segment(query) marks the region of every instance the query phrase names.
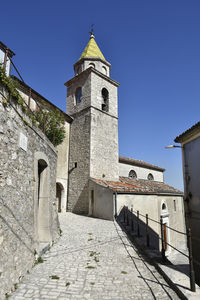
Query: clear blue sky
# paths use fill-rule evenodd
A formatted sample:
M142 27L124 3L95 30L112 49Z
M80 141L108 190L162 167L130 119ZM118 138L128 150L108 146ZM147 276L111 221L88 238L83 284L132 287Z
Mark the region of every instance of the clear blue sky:
M96 40L106 59L112 64L111 77L120 83L119 94L119 146L121 155L143 160L166 168L165 182L182 190L182 177L181 154L180 149L166 150L164 146L172 143L175 137L199 121L200 103L200 0L128 0L119 1L109 0L105 1L85 0L68 1L64 0L50 1L42 0L28 1L12 0L1 2L1 41L16 53L14 61L27 84L65 111L66 103L66 89L63 83L73 77L73 65L80 56L89 39L90 26L93 22Z

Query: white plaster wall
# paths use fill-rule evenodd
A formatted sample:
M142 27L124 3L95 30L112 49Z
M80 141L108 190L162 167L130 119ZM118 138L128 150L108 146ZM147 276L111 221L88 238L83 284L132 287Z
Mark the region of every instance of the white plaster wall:
M123 207L124 206L128 206L129 209L133 208L134 212L135 211L139 210L140 214L146 215L147 213L150 218L155 220L159 222L160 220L162 203L165 202L168 208L169 226L173 228L182 232L185 232L185 222L184 215L183 200L182 196L152 195L141 195L117 194L117 209L118 215ZM168 241L171 245L180 249L186 249L186 240L184 235L177 234L176 232L169 230L168 235ZM149 220L149 225L154 232L160 236L160 225L154 222ZM174 209L174 199L176 202L176 212ZM141 221L145 222L145 218L141 217ZM168 250L168 255L170 252Z
M0 63L3 63L4 62L4 58L5 54L0 48Z
M11 59L7 58L6 73L7 76L11 75L10 74L10 66L11 62L10 64L10 60ZM5 54L0 48L0 63L3 63L4 62L4 58Z
M114 209L113 192L107 188L102 187L97 184L90 182L89 187L89 212L91 216L91 190L94 190L94 208L93 212L94 212L92 216L108 220L113 220L114 218Z
M185 199L188 199L185 202L185 207L187 218L187 227L191 229L193 239L192 240L192 254L195 260L200 263L200 242L199 244L200 236L200 186L199 181L200 167L199 163L200 157L200 133L197 129L190 133L192 134L188 137L186 136L185 140L182 145L183 170L184 174L184 183ZM200 284L200 269L199 265L194 263L195 277L197 283Z
M28 105L29 97L29 96L22 91L18 89L19 94L20 94L27 105ZM34 111L35 110L37 109L36 101L31 97L30 98L30 109Z
M139 210L140 213L144 215L148 214L152 219L159 220L158 213L158 205L157 196L155 195L136 195L130 194L132 195L126 194L118 194L117 197L117 213L119 214L123 206L128 206L129 209L133 208L134 212L135 211ZM160 230L159 224L153 222L152 224L149 224L155 232L159 233L159 228ZM145 221L144 217L142 219Z
M128 177L131 170L133 170L135 171L137 175L137 179L147 179L148 174L151 173L154 177L154 181L163 182L164 182L164 177L163 172L154 170L148 168L135 166L128 164L123 163L119 163L119 176Z
M62 212L66 211L67 192L68 188L68 169L69 149L69 140L70 124L66 122L65 123L65 131L66 135L65 138L62 143L56 147L58 155L57 166L57 175L56 182L61 183L64 189L62 197L61 206L61 208Z

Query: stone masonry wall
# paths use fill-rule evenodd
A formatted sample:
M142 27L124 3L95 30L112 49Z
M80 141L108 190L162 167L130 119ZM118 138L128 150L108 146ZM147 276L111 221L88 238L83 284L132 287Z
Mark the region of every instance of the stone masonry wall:
M90 177L108 180L119 180L118 157L118 119L115 118L101 111L92 108L91 126L90 161Z
M37 221L39 216L35 215L38 199L34 199L34 195L38 195L36 188L36 177L34 173L34 166L38 164L34 160L35 154L42 153L43 157L46 157L48 161L49 198L48 209L45 216L49 216L48 224L50 233L51 240L55 240L58 236L58 229L59 225L55 203L56 199L56 169L57 157L56 150L43 133L39 129L34 126L27 126L23 119L25 118L30 122L13 100L5 107L2 104L2 96L0 93L0 190L0 299L4 299L5 295L33 265L35 248L37 250L39 246L38 234L37 230L38 226ZM0 91L5 94L4 90L0 85Z
M72 211L79 213L86 214L88 213L88 183L89 175L90 141L90 122L91 118L90 113L90 109L85 110L81 112L76 115L71 125L70 134L70 139L69 162L69 182L68 199L67 210ZM77 168L75 168L75 161L77 164Z

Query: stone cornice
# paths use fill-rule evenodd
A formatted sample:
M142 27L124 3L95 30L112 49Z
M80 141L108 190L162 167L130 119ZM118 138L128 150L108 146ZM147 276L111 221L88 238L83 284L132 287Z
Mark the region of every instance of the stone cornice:
M74 77L65 83L64 85L68 87L73 83L77 81L80 78L86 75L87 74L91 74L92 72L104 79L116 86L118 87L120 84L114 80L109 77L98 71L92 67L89 68L82 72L78 75Z

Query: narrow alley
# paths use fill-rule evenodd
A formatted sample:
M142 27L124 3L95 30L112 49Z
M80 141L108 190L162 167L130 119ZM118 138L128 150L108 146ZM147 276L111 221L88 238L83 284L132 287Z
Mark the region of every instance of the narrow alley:
M152 265L140 255L135 247L131 245L129 241L116 222L109 221L82 216L69 213L59 214L60 224L62 231L62 237L42 257L44 261L36 265L23 279L9 299L14 300L21 300L26 299L37 300L50 299L67 300L80 299L103 300L156 299L179 299L178 297Z

